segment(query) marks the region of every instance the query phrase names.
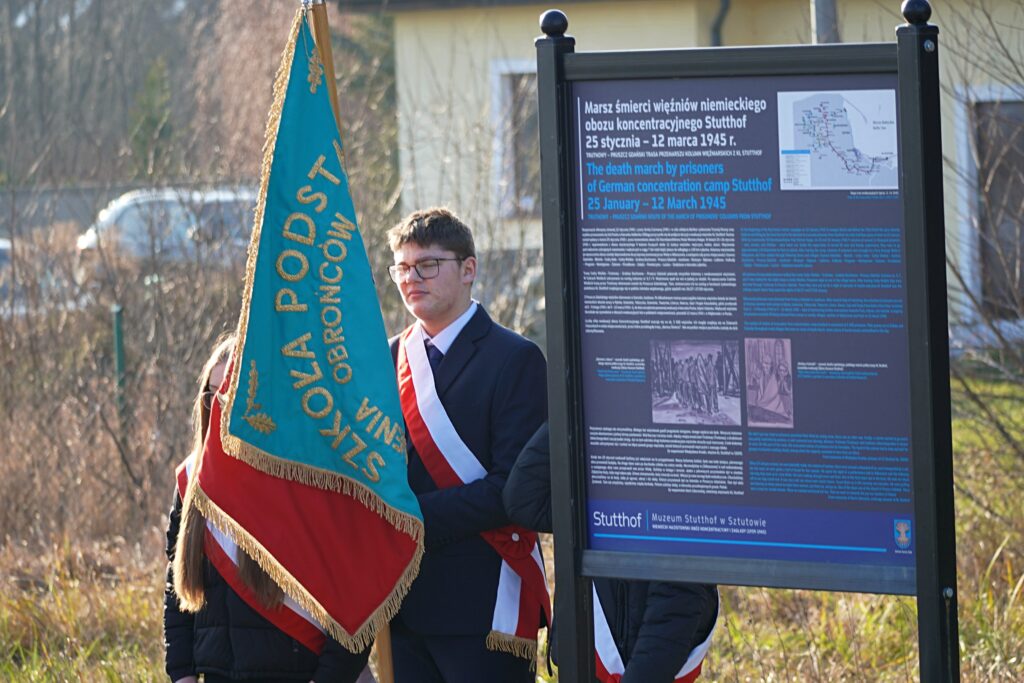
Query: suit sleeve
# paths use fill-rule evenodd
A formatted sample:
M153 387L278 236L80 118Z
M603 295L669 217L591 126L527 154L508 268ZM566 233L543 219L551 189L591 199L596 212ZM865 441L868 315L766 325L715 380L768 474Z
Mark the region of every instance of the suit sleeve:
M166 652L165 659L165 670L172 681L191 675L195 675L193 657L194 615L180 610L176 594L174 590L172 568L180 523L182 502L176 490L168 522L165 551L168 559L165 576L164 615L164 635Z
M440 546L510 524L502 500L502 492L509 474L524 444L546 418L546 363L539 349L533 343L521 345L513 352L498 375L495 391L490 402L490 444L491 464L485 477L465 485L422 493L418 497L426 529L425 543L428 548Z
M503 500L506 512L513 523L538 532L551 533L552 528L549 436L548 425L546 421L531 438L519 455L506 483L503 493Z
M622 683L648 683L652 681L671 681L683 666L692 650L706 638L717 617L717 591L713 585L686 583L650 582L643 621L628 661Z

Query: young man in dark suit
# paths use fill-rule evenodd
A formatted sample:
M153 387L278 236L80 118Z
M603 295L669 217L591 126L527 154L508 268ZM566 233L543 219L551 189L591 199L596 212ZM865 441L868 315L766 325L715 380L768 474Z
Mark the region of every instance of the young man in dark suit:
M416 323L391 341L407 428L410 486L418 497L425 523L425 552L418 575L391 627L396 683L517 683L531 681L536 632L548 607L534 534L511 527L502 502L502 488L522 446L546 417L546 363L537 345L493 322L481 305L470 298L478 266L471 231L449 209L435 208L413 212L387 233L395 262L388 270Z

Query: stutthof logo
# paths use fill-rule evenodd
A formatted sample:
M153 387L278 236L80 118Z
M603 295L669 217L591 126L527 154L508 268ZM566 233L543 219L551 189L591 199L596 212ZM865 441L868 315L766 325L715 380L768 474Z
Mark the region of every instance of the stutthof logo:
M895 519L893 530L895 543L899 549L910 549L912 542L912 524L911 520L901 519Z

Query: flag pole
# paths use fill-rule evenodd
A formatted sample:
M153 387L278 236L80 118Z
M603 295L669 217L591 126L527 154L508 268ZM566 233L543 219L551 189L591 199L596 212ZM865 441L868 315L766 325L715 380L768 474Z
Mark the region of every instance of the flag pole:
M328 94L340 135L342 130L340 117L339 100L336 86L334 64L328 22L327 9L325 0L313 0L309 3L311 20L314 37L319 53L321 62L323 66L325 79L328 84Z
M324 76L327 83L329 98L336 122L339 136L342 130L340 115L339 99L336 85L334 65L326 5L325 0L307 0L303 3L309 7L314 38L324 70ZM386 624L379 629L374 642L378 683L394 683L393 657L389 625Z

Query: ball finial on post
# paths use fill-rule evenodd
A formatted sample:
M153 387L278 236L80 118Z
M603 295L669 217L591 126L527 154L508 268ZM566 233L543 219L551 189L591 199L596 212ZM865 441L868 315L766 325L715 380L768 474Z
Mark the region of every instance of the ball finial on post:
M931 6L927 0L904 0L901 7L902 14L908 24L919 26L927 24L932 12Z
M559 38L564 36L568 26L568 20L566 16L562 11L555 9L544 11L540 18L540 26L544 34L551 38Z

